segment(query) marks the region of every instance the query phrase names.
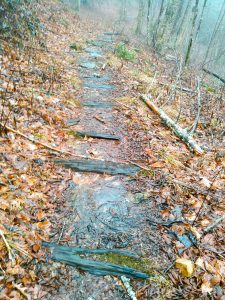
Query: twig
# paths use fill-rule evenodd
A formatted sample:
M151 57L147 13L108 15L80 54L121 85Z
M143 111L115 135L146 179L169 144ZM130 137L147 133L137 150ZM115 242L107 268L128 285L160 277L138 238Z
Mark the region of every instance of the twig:
M104 124L106 124L106 122L104 120L97 116L94 116L95 119L100 122Z
M2 126L2 127L7 129L7 130L12 132L32 142L36 144L44 147L50 150L64 154L69 155L74 155L70 152L68 152L66 151L60 150L54 147L52 147L44 143L42 143L27 136L19 131L15 130L12 128L6 125L1 122L0 121L0 126Z
M128 109L132 110L133 109L129 106L125 104L120 102L121 101L115 100L113 100L122 106Z
M173 183L181 186L189 190L193 191L197 194L201 194L205 196L211 195L209 196L214 200L218 201L218 197L214 194L216 193L210 191L206 189L203 189L199 186L194 185L190 185L181 181L173 179L173 178L169 176L167 177L171 180L168 180L168 183Z
M0 229L0 236L2 237L3 241L5 244L6 248L8 252L8 254L9 260L13 260L12 250L9 244L4 235L3 231Z
M214 178L209 187L208 190L207 194L205 196L204 200L203 200L199 209L193 222L192 225L193 226L197 220L200 214L205 203L207 199L207 196L210 192L210 190L214 183L216 179L220 172L220 170L219 170L214 177Z
M203 234L205 234L209 232L215 228L222 222L225 220L225 214L224 214L219 218L218 218L211 224L203 230Z
M196 118L193 125L191 132L190 130L190 135L193 135L197 128L200 116L201 106L201 85L200 78L197 79L197 85L198 97L197 101L198 99L198 106Z
M57 243L59 244L60 240L61 240L64 230L66 222L65 220L63 223L62 229L59 236Z
M29 295L24 292L25 288L22 288L18 285L14 283L13 282L13 287L18 290L21 294L21 295L27 299L31 299Z
M162 108L168 103L174 100L175 95L178 83L180 83L181 79L182 69L183 62L181 58L180 62L178 66L178 60L176 57L177 71L177 75L176 79L175 84L172 85L170 94L168 99L163 104L160 108Z
M132 286L130 284L130 279L125 276L121 276L121 280L123 283L126 289L129 296L132 300L137 300L135 292L133 290Z
M143 166L139 164L134 162L135 161L128 160L128 162L140 168L149 172L153 173L155 172L151 169Z

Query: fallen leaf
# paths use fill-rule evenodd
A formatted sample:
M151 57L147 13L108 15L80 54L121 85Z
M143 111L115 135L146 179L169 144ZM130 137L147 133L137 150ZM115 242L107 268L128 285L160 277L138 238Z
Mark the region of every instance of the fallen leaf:
M164 162L160 161L156 162L152 164L151 163L151 167L156 168L160 168L164 167Z
M187 277L191 277L193 275L194 271L194 264L191 260L183 258L178 258L176 261L176 266L180 271L183 276Z

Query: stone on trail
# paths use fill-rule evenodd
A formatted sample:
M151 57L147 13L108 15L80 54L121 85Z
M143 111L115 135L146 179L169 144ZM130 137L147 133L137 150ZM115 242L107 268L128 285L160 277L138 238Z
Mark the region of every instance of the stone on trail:
M54 160L55 163L59 164L64 165L65 168L69 168L75 171L80 172L89 172L103 174L116 175L120 175L131 176L135 174L141 170L138 166L131 164L119 163L106 161L102 160L80 159L70 159L68 160Z
M120 139L120 137L110 134L104 133L99 133L92 131L76 131L75 134L82 137L89 137L101 139L115 140L119 141Z

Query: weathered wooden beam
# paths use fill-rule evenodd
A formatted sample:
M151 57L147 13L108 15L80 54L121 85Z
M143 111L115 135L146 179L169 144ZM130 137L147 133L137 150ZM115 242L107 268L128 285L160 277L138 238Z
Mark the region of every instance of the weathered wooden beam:
M131 164L120 163L112 162L101 160L79 159L72 159L68 160L54 160L55 163L59 164L64 165L65 168L69 168L75 171L80 172L90 172L103 174L116 175L121 175L130 176L134 175L141 170L138 166Z
M148 279L149 275L145 273L139 271L132 268L111 263L96 261L82 258L77 255L71 254L73 253L68 253L68 251L54 249L53 247L51 255L52 260L60 262L64 262L66 264L76 267L81 270L89 272L91 274L99 276L112 275L118 276L122 276L124 275L131 278L144 279Z
M104 133L99 133L92 131L76 131L75 134L77 134L79 136L84 137L88 137L102 139L115 140L119 141L120 139L120 137L110 134Z
M140 257L136 254L126 250L114 249L93 249L83 248L79 248L64 246L53 243L43 242L42 244L44 247L52 249L54 251L63 252L71 254L95 254L99 255L106 254L117 254L123 256L130 257L138 259Z
M89 82L85 82L87 83L84 83L84 87L86 88L100 90L114 90L115 88L114 86L107 84L98 84Z
M102 109L108 109L112 108L116 106L116 104L112 102L103 101L91 100L86 100L82 102L81 101L81 106L88 107L90 107Z

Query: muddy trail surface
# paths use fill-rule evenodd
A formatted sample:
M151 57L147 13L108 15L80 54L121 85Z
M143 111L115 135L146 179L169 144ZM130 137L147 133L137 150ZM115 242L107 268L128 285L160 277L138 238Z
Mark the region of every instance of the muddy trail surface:
M55 161L56 163L72 170L73 174L73 181L64 196L67 211L64 215L61 234L58 240L51 240L58 244L89 249L107 249L128 250L137 255L138 259L108 253L100 256L92 255L91 259L114 263L130 267L150 275L156 275L159 270L164 271L171 263L165 251L165 246L163 241L149 225L147 220L150 214L156 221L159 215L154 196L140 190L136 178L137 174L143 171L139 166L127 159L130 155L130 149L136 147L127 127L127 117L123 113L119 104L114 99L121 97L120 86L116 81L116 74L109 68L105 68L106 59L105 54L114 48L120 37L111 33L103 33L86 48L79 60L79 75L82 82L83 90L79 97L79 107L74 110L74 118L67 121L76 139L76 150L81 156L85 153L94 154L94 159L76 158ZM80 271L76 268L66 266L60 270L60 281L57 288L48 299L131 299L118 276L97 276L86 272ZM146 284L145 280L138 280L132 279L132 284L135 290L143 288ZM65 232L70 235L70 241L66 243L62 240ZM59 266L56 262L50 267L59 271ZM138 149L134 153L133 160L140 155ZM66 211L63 205L57 212Z

